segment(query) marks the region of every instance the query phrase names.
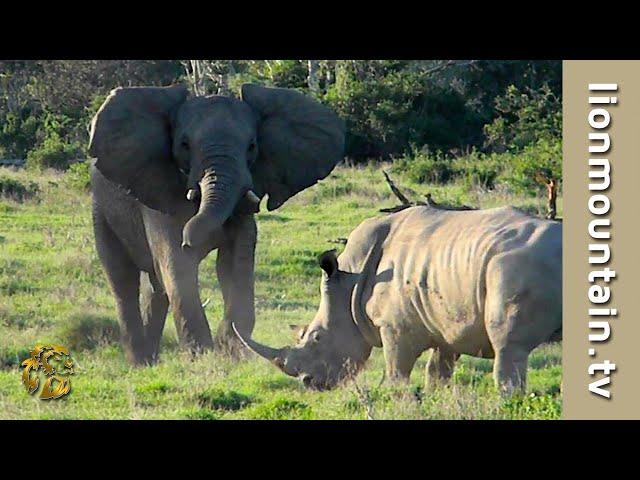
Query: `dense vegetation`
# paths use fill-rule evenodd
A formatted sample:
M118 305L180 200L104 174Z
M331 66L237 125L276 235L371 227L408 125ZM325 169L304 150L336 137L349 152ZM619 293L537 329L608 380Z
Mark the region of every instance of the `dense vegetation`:
M561 178L561 63L557 61L487 61L465 60L450 61L366 60L184 61L83 60L79 61L0 61L0 158L26 158L30 167L65 169L72 160L86 156L89 121L108 93L115 86L142 85L165 85L183 81L197 94L219 93L237 95L241 84L247 82L300 89L334 108L348 123L346 158L353 163L367 162L372 159L419 159L416 165L404 163L418 181L446 182L455 178L475 179L492 189L496 181L518 190L534 191L533 171L538 170L556 178Z
M530 357L528 394L505 401L494 390L491 377L492 361L463 356L457 364L452 387L424 393L424 368L430 353L419 358L409 386L381 384L383 361L381 349L377 349L358 379L330 392L306 391L297 380L288 377L256 356L238 363L213 352L193 360L178 348L174 323L169 316L158 366L134 369L127 364L119 344L115 302L95 250L91 222L90 198L80 169L60 173L50 168L40 173L0 167L0 183L7 193L0 193L0 418L195 418L200 419L253 418L267 419L464 418L493 418L538 419L559 418L561 411L561 348L559 344L540 346ZM306 324L314 317L319 301L320 270L315 259L322 251L343 246L328 241L347 236L363 219L380 214L377 209L398 204L382 177L381 168L392 169L392 164L371 164L353 167L341 166L325 180L295 197L275 212L261 212L257 217L259 239L256 254L256 339L277 347L294 342L289 324ZM70 348L77 366L70 396L49 403L29 396L22 385L20 364L36 342L55 342ZM491 191L456 180L446 185L417 183L409 173L393 173L394 182L413 200L429 192L438 202L483 207L514 205L538 215L545 212L544 198L515 194L500 185ZM213 332L221 321L223 306L215 269L215 252L205 259L200 269L201 299L210 299L205 311ZM31 196L14 195L23 185Z

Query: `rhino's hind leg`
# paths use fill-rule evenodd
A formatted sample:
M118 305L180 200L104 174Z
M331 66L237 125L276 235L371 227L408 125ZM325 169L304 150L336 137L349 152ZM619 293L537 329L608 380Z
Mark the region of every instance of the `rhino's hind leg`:
M438 386L445 385L448 383L453 373L455 366L455 362L460 356L446 347L438 347L433 349L431 356L426 366L425 385L425 390L428 391Z
M517 391L523 392L526 387L528 356L535 345L527 335L529 333L527 328L523 328L523 324L531 323L524 317L524 313L530 311L521 304L498 300L487 311L487 330L495 355L493 374L495 384L501 393L510 395Z
M537 335L531 331L531 326L536 324L537 317L531 314L532 310L528 304L530 300L516 297L510 297L504 299L498 294L493 302L488 302L486 325L489 338L495 354L493 374L495 384L501 393L508 395L518 392L524 392L526 387L528 358L529 354L540 342Z
M533 349L550 338L561 326L561 290L557 287L561 285L559 267L533 258L525 252L517 250L496 256L489 264L487 270L485 309L485 327L495 355L494 370L494 381L501 392L511 394L517 391L524 391L526 384L528 356Z
M528 358L529 352L516 347L507 347L496 352L493 373L494 381L501 394L510 395L517 392L524 392L526 385Z

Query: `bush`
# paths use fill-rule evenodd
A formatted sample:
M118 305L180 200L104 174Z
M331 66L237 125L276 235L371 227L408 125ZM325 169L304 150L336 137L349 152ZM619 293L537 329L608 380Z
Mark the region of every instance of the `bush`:
M66 170L72 160L76 159L83 156L82 150L78 144L74 143L67 143L56 133L51 133L40 146L30 151L27 155L26 164L27 168L40 170L46 168L51 168L59 170Z
M457 159L454 162L457 175L466 187L479 187L483 189L490 190L494 189L496 185L496 181L503 167L500 159L493 155L487 155L474 152L468 156Z
M3 157L18 158L23 158L29 150L33 148L42 139L43 135L41 125L41 120L30 108L23 108L17 113L9 113L3 118L0 117L0 125L3 125L0 129L0 152Z
M30 347L8 346L0 349L0 369L9 368L15 368L20 366L25 359L29 358Z
M336 73L336 81L327 91L323 100L345 120L347 125L346 146L346 156L360 162L372 158L384 158L406 154L411 144L429 145L432 149L446 151L482 139L482 119L469 108L462 94L449 85L434 82L425 68L413 68L411 62L402 60L377 60L362 62L358 65L354 62L342 62Z
M36 197L40 190L38 184L34 182L22 182L13 178L5 176L0 176L0 197L9 199L20 202Z
M246 407L254 401L250 396L234 391L226 391L216 388L201 392L196 395L196 400L200 407L215 410L237 411Z
M521 90L512 85L508 87L505 94L496 98L495 103L495 109L500 115L484 127L486 137L485 144L495 151L501 152L508 151L517 152L533 144L542 139L559 139L562 134L562 107L560 97L555 95L549 86L544 84L540 88Z
M427 149L423 149L418 151L414 149L413 153L402 157L394 162L393 170L397 172L405 172L412 181L419 183L427 183L444 184L452 180L457 175L455 169L451 160L440 154L431 155Z
M499 184L507 186L512 192L534 196L539 194L541 186L535 179L537 171L555 179L562 179L562 147L560 138L542 138L533 144L525 146L520 152L486 153L475 151L457 158L449 158L439 153L433 154L424 149L396 160L393 166L393 171L405 173L413 182L440 184L457 181L469 187L478 187L486 189L493 189Z
M506 157L504 162L505 167L498 180L504 182L515 192L531 195L536 195L542 187L535 179L536 172L540 172L549 177L557 179L562 179L562 147L560 139L540 139L534 144L526 146L522 151L516 154L504 154L498 157Z
M87 192L90 187L90 181L89 162L78 162L69 166L65 174L65 183L72 189L83 192Z
M60 328L57 334L62 340L65 346L69 348L73 351L86 350L92 350L100 346L107 344L116 344L119 339L119 327L116 321L109 317L92 314L78 313L71 316L67 321L60 324Z

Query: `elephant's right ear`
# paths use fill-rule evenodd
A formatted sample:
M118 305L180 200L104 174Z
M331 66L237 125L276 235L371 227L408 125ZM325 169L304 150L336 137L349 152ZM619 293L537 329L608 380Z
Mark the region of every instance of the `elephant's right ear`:
M107 179L125 188L127 192L149 207L167 213L174 213L178 199L184 196L185 186L178 168L172 158L171 117L187 97L187 88L181 85L167 87L144 87L118 88L112 91L92 120L89 150L91 156L97 158L96 167Z

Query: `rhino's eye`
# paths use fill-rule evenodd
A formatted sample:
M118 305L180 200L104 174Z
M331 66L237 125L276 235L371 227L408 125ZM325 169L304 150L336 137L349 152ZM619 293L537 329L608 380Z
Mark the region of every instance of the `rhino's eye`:
M310 339L313 343L317 343L320 339L320 335L318 331L315 331L310 334Z

